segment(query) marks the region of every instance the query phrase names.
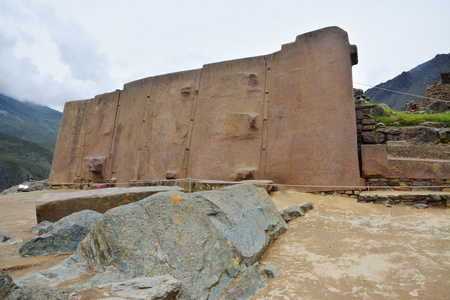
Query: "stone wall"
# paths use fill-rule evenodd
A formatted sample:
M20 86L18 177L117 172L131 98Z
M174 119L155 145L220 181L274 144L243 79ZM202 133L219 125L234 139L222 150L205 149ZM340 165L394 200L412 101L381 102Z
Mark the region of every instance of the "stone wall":
M405 111L413 113L442 113L450 111L450 73L441 73L436 83L433 85L426 88L421 99L420 99L419 103L415 103L413 100L405 103Z
M400 190L422 189L435 190L442 190L450 188L450 147L449 142L450 130L449 125L431 122L425 122L421 126L401 127L387 127L381 123L376 124L375 117L383 115L383 105L374 105L367 101L361 90L354 90L358 137L358 149L360 157L362 176L370 187L389 188Z
M360 185L355 114L352 91L352 65L357 63L356 47L349 44L347 33L338 27L330 27L298 36L295 42L283 45L281 50L272 54L205 65L200 69L146 78L125 84L123 90L96 96L92 99L66 103L54 154L49 180L50 185L92 182L103 182L126 186L130 180L156 180L192 177L198 179L221 180L268 179L281 184L303 185L306 190L331 190L338 186L355 187Z

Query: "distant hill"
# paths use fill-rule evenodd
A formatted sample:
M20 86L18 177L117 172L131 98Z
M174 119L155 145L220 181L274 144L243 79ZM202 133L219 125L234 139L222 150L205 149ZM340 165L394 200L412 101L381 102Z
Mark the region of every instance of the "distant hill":
M9 187L24 182L30 175L36 180L48 178L48 177L62 113L47 107L28 102L22 102L4 95L0 94L0 191Z
M422 95L426 87L433 85L436 81L440 73L446 72L450 72L450 53L436 55L433 59L422 64L414 68L407 72L402 73L396 77L384 83L379 84L374 88L369 89L364 92L365 96L370 98L373 103L386 103L391 108L397 110L404 110L404 102L413 100L417 103L420 99L420 98L379 89L378 88L388 89L416 95Z

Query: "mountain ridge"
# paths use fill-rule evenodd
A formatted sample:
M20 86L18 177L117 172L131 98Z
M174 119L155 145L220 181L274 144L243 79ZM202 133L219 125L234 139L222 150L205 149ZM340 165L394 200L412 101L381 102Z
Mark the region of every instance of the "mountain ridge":
M48 177L52 161L54 148L59 129L62 113L51 108L30 102L22 102L13 98L0 94L0 190L19 184L26 180L31 176L36 180L46 179Z
M434 84L437 80L439 75L444 72L450 72L450 53L446 54L438 54L432 59L417 66L411 70L402 72L401 74L385 82L379 84L372 88L366 90L364 94L371 99L372 102L377 104L386 103L391 108L397 110L404 110L404 106L407 100L408 101L414 100L417 104L421 97L415 97L410 95L423 95L425 88ZM385 90L385 89L397 91L406 94L400 94Z

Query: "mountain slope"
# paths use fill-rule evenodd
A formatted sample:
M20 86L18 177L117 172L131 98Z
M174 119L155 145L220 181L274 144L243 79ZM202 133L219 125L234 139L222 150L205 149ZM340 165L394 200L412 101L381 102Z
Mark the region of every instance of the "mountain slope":
M1 190L20 183L28 179L30 175L35 179L43 179L47 178L49 173L53 154L53 152L35 143L27 141L2 133L0 133L0 190Z
M373 103L386 103L391 108L397 110L404 110L404 105L406 101L414 100L418 102L420 98L379 89L378 88L388 89L416 95L422 95L426 87L433 85L437 80L441 72L450 72L450 53L448 54L440 54L436 56L431 60L424 63L414 68L407 72L402 73L396 77L384 83L379 84L374 88L369 89L364 92L365 95L370 98Z
M62 116L62 113L45 106L41 106L30 102L21 102L12 98L0 94L0 132L26 140L33 142L44 147L53 152L59 128L59 124Z
M54 110L47 107L27 102L21 102L12 98L0 94L0 191L14 185L20 184L31 176L36 180L47 179L50 170L52 159L62 113Z

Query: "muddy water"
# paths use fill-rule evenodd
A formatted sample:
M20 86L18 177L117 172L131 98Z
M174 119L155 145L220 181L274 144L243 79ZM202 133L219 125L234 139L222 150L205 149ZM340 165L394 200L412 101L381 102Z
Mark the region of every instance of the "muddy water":
M450 299L450 209L419 209L403 206L388 207L377 204L357 203L355 199L335 196L325 197L290 191L272 193L272 198L280 209L294 203L300 204L309 201L314 203L315 208L304 216L289 223L289 230L272 245L262 259L262 264L273 264L279 268L281 274L275 279L269 280L268 286L253 299Z
M396 206L389 208L382 205L356 203L355 199L339 197L325 197L291 191L275 192L271 196L278 208L282 209L294 203L313 201L315 208L304 216L289 223L290 229L270 247L262 259L262 263L277 265L281 274L275 279L269 280L267 287L253 299L450 299L450 209L429 209L421 210L404 206ZM31 192L0 197L0 230L12 231L25 241L35 234L23 230L36 224L35 209L35 200L46 192ZM4 269L17 280L32 273L47 269L57 264L69 255L24 258L12 255L13 251L19 248L22 243L0 247L0 267ZM85 294L84 299L97 299L109 296L103 290Z

